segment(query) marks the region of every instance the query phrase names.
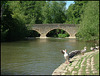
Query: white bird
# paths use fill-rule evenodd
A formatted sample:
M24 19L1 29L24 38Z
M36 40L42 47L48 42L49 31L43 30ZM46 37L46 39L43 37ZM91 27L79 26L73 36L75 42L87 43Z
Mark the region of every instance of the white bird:
M98 50L99 48L99 46L94 47Z
M64 57L66 60L66 64L69 64L69 57L66 49L64 50L62 50L63 55L64 53Z
M94 51L99 49L99 46L94 46L96 47L91 47L90 50Z
M96 50L100 49L99 48L99 45L98 47L96 43L95 46Z
M91 47L90 50L94 51L97 50L93 47Z
M78 50L72 51L69 53L68 54L66 49L61 51L64 55L65 60L66 58L66 63L69 64L69 59L75 56L75 55L80 54L80 51Z
M85 46L83 50L81 50L81 53L83 56L86 51L86 47Z
M84 47L84 49L80 51L81 50L76 50L72 51L69 53L68 54L66 49L61 51L64 55L65 60L66 58L66 63L70 64L69 63L69 59L70 59L77 55L82 53L84 56L84 54L86 51L86 47Z
M94 47L91 47L90 50L94 50Z

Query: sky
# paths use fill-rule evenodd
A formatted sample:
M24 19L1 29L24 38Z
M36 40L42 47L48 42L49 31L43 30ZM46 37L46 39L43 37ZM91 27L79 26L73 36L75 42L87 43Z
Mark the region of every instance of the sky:
M69 5L74 3L74 1L66 1L66 9L68 9Z
M66 8L67 10L70 4L74 4L74 1L63 1L66 2ZM45 0L47 1L49 0Z

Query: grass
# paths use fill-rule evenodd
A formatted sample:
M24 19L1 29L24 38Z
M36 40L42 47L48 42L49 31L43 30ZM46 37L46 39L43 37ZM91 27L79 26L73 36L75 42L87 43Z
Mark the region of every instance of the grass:
M87 59L90 58L90 54L87 58L86 56L86 59L84 63L85 67L84 65L82 75L87 75L86 72L86 71ZM91 73L91 68L89 66L89 70Z
M97 71L98 71L97 75L99 75L99 53L96 53L96 55L94 55L94 61L95 65L94 66Z
M73 64L71 63L68 65L71 66Z
M78 69L77 67L76 69L74 65L74 69L70 72L70 71L67 70L67 74L66 72L65 75L71 75L73 70L76 71L78 71L81 64L81 63L83 59L84 58L80 59L78 63L76 65L79 66ZM71 63L68 65L71 66L73 64Z
M78 75L78 72L81 66L81 64L83 60L85 57L82 57L79 61L78 65L77 63L78 68L75 68L72 70L77 71L77 74L74 75ZM82 67L83 70L86 68Z
M77 73L74 75L78 75L78 72L80 68L81 67L81 63L85 57L86 57L86 59L84 63L84 65L86 66L82 67L83 73L82 71L82 75L87 75L85 69L86 71L87 59L90 58L90 59L90 61L92 57L93 57L94 57L94 61L95 65L94 66L95 68L98 72L98 73L94 74L93 73L91 70L91 66L89 67L89 71L90 71L89 75L99 75L99 58L99 53L97 53L93 54L95 53L90 54L93 56L91 57L90 56L90 55L88 56L82 57L78 62L76 65L77 66L79 67L77 68L76 69L74 65L74 67L73 71L77 71ZM67 69L68 72L64 74L67 75L71 75L72 74L72 70L70 73ZM70 66L72 65L71 63Z

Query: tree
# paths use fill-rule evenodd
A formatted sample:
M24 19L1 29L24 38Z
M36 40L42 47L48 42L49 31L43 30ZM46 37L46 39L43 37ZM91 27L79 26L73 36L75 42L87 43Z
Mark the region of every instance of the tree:
M21 18L21 17L18 16L14 14L14 12L10 9L9 2L6 3L9 5L7 5L3 14L3 18L1 22L2 22L1 25L1 41L10 41L19 40L25 38L27 30L27 27L26 29L25 24Z
M2 17L6 7L7 7L7 1L1 1L1 20L2 18Z
M26 16L24 14L25 11L23 10L24 8L22 6L20 1L8 1L9 8L10 12L11 10L13 14L11 14L13 18L15 18L19 20L19 19L24 23L26 23Z
M25 24L41 24L43 21L41 12L43 5L44 7L45 1L40 1L42 2L38 1L9 1L9 4L10 8L13 12L13 17L17 17L16 16L21 18Z
M64 2L51 1L47 1L45 5L42 10L43 20L44 20L43 23L64 23L66 18L65 13L65 7L66 3Z
M84 11L84 7L87 3L89 1L74 1L74 4L71 4L67 10L66 9L66 14L67 18L66 23L73 24L79 24L81 20L81 15L82 15Z
M43 23L52 23L51 14L51 10L50 12L51 9L50 8L51 4L50 6L50 1L47 1L43 8L42 9L43 21Z
M80 23L80 28L77 34L78 39L89 40L94 40L99 39L99 1L89 1L85 7L84 13L83 13L82 17L82 21Z

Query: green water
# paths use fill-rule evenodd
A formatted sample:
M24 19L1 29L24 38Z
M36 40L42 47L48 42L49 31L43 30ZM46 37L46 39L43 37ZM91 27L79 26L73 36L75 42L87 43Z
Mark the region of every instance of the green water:
M23 41L9 42L5 42L1 43L1 74L4 75L51 75L54 70L62 63L65 61L65 60L62 53L61 54L60 50L67 49L68 53L69 52L73 50L79 50L83 49L84 46L87 46L89 51L90 46L94 45L93 44L93 42L88 42L78 41L75 39L59 38L49 38L43 39L35 38L37 39L32 39Z

